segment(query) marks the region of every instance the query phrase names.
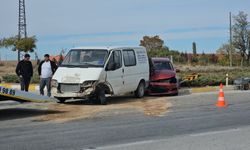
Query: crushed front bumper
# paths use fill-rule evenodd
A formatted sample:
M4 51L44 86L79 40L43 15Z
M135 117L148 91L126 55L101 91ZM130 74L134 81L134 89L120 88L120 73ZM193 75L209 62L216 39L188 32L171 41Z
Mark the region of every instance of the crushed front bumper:
M56 87L52 87L51 92L53 97L60 98L86 98L93 93L94 89L95 88L89 88L83 91L75 92L69 92L71 91L63 92L59 91Z
M174 94L178 94L178 88L177 83L171 83L155 82L150 82L148 90L148 94L151 95L161 95Z

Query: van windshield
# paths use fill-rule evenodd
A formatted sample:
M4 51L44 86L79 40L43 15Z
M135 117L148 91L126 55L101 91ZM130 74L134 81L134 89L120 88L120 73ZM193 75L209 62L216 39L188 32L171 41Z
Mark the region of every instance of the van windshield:
M108 51L104 49L93 49L89 50L83 49L85 50L77 49L73 49L75 50L70 50L68 54L66 56L61 66L70 67L104 67L104 65L108 55Z

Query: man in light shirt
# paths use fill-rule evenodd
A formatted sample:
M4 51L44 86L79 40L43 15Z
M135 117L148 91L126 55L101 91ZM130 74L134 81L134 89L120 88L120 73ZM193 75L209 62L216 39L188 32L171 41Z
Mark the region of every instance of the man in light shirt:
M56 66L55 62L52 61L48 58L50 57L49 54L45 54L44 56L44 60L40 62L38 69L38 73L40 77L40 94L43 95L44 95L44 89L46 85L47 91L47 96L51 97L51 79L57 68L57 64Z

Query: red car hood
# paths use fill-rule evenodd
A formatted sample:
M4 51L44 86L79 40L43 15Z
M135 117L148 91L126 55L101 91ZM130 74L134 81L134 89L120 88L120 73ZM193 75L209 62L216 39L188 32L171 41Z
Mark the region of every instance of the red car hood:
M150 78L150 80L154 80L152 81L157 80L166 79L171 78L176 76L176 75L175 71L169 70L155 70L152 74Z

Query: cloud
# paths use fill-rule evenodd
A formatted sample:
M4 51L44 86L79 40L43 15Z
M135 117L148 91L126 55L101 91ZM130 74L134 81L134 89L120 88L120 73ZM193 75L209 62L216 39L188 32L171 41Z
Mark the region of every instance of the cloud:
M166 39L169 40L176 40L193 39L198 39L215 38L222 37L224 38L228 36L227 32L229 31L225 30L211 30L209 31L192 31L184 32L170 33L166 33Z

